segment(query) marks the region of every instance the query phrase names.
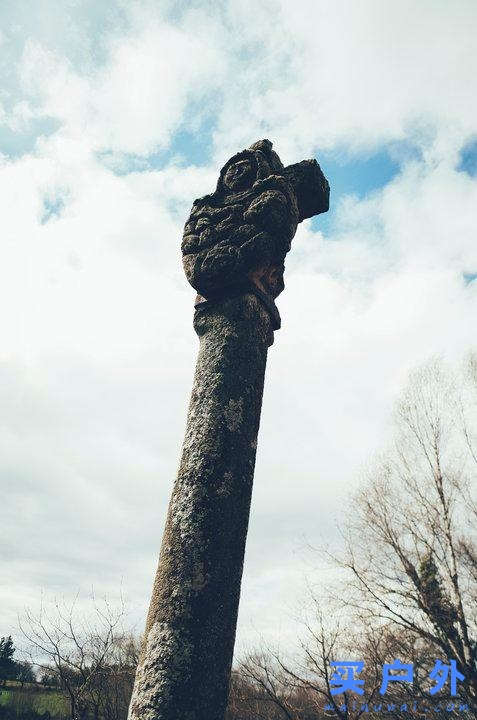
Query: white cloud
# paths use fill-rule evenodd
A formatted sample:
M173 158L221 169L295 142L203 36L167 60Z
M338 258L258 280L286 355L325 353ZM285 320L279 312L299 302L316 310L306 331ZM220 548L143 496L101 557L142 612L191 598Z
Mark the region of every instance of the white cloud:
M183 114L191 102L198 105L223 81L226 65L220 44L215 43L217 32L212 22L202 27L199 17L193 28L179 28L153 18L133 25L129 33L120 36L115 35L109 40L107 61L92 74L86 74L75 69L69 60L32 41L26 43L21 65L21 77L26 94L37 103L37 112L60 119L67 134L77 140L86 138L91 148L144 155L167 146L171 134L183 120Z
M194 124L198 116L212 111L218 124L214 137L219 160L266 133L272 135L288 162L297 154L309 153L316 147L346 146L357 151L397 139L410 138L441 158L456 153L465 138L475 132L476 96L471 91L477 68L474 46L477 24L474 3L464 1L453 5L428 1L416 5L410 1L385 5L374 0L361 3L336 2L331 13L325 0L305 0L292 4L279 0L258 5L247 0L235 0L214 14L209 8L185 10L174 20L164 7L145 2L121 8L128 20L102 39L104 61L94 69L84 63L79 65L32 39L26 44L19 72L28 97L36 102L36 111L60 119L74 137L85 136L93 147L143 155L167 145L171 133L182 123Z
M259 137L269 135L286 162L294 162L318 147L365 149L403 138L420 146L423 156L406 162L390 184L367 198L347 197L340 204L332 238L300 228L287 264L287 289L279 301L284 323L270 352L240 619L241 642L260 629L293 628L282 609L294 603L304 583L294 553L304 534L314 541L333 532L333 516L355 480L357 468L385 437L390 406L409 368L435 351L457 356L472 344L477 288L463 284L462 272L477 272L475 237L477 181L454 169L459 148L476 130L475 94L470 92L477 69L474 45L477 16L474 3L299 3L234 2L218 10L215 3L174 18L146 1L124 11L129 21L103 39L104 60L95 67L75 63L64 48L51 46L30 29L18 67L23 85L8 121L51 115L62 124L55 133L38 139L34 152L0 164L3 257L0 266L2 453L1 478L5 486L3 542L10 552L5 577L13 588L3 600L1 633L10 631L18 608L46 592L75 592L78 586L116 591L122 576L141 625L150 587L171 483L176 470L197 343L191 327L193 293L181 275L179 246L182 226L193 198L214 189L218 162ZM165 149L177 127L196 127L212 107L216 121L214 156L206 167L182 167L173 163L148 172L114 175L99 159L98 150L110 151L113 158Z
M424 141L430 129L437 132L439 156L454 152L462 139L475 131L476 101L472 88L477 67L474 39L477 29L475 6L471 1L454 4L428 2L381 3L376 0L357 3L343 1L334 3L332 8L324 1L308 0L292 3L284 1L276 4L263 4L251 31L252 39L261 31L260 44L255 58L251 57L244 79L231 85L219 125L218 148L237 146L247 142L263 123L285 154L308 152L315 147L335 147L343 144L357 149L371 147L390 140L413 136L416 141ZM247 33L256 5L248 1L231 3L230 16L238 38Z

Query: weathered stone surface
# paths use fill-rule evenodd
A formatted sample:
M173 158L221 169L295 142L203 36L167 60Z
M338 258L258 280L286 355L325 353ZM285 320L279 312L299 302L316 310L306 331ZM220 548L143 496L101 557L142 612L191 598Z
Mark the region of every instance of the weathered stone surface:
M274 299L283 290L284 261L299 222L327 210L329 201L329 186L316 160L310 160L284 167L269 140L262 140L232 157L222 168L215 192L195 200L188 220L185 225L182 247L184 269L188 280L201 296L208 299L226 294L249 279Z
M267 350L273 339L270 316L255 295L244 295L197 311L194 324L200 338L200 346L180 467L171 500L145 634L145 639L130 710L130 719L150 720L222 720L226 706L252 486Z
M129 714L130 720L224 720L234 643L267 354L280 320L274 300L283 288L284 261L299 221L328 209L329 186L314 159L284 168L269 140L262 140L229 160L221 171L216 192L195 201L186 226L182 246L184 267L188 280L198 292L194 322L200 345L180 466L172 494Z

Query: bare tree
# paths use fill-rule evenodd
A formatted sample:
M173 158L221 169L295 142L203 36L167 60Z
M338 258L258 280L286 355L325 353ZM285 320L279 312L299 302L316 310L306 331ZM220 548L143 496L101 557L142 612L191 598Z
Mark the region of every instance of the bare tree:
M88 717L115 720L124 717L128 702L137 661L137 644L132 637L124 632L122 625L126 613L123 602L114 608L107 600L98 603L93 599L91 613L87 616L80 613L76 601L68 605L64 602L56 602L47 610L42 603L38 614L27 609L19 622L22 634L28 642L30 658L45 677L49 678L68 698L72 720L84 720Z
M94 699L94 705L99 709L99 717L103 720L125 720L127 714L133 687L138 659L140 644L139 638L132 633L129 632L116 636L108 654L107 663L101 671L97 673L90 693Z
M275 707L277 714L266 716L296 720L310 720L333 715L344 720L356 720L364 714L372 716L372 705L381 683L381 676L376 664L369 662L369 656L365 654L362 638L358 641L349 628L331 620L331 610L326 624L317 599L313 595L310 615L303 619L304 633L299 642L299 650L293 658L287 657L281 652L269 648L259 653L252 653L242 661L238 669L243 678L260 690L269 703ZM363 695L354 695L350 691L335 692L332 662L354 657L367 658L360 678L363 682Z
M415 372L397 408L395 438L392 449L369 470L366 483L355 500L346 533L346 553L338 562L346 572L346 592L341 594L341 603L354 610L354 618L364 627L391 630L409 640L402 652L410 655L417 638L422 642L432 663L437 659L445 663L456 660L458 672L466 676L459 689L460 695L473 704L477 699L476 646L476 583L475 524L470 517L475 508L475 463L470 442L471 434L469 427L461 422L463 395L440 361L434 360Z
M477 503L477 357L470 356L465 377L452 373L436 358L414 372L396 408L394 436L390 448L368 467L361 488L352 500L342 531L345 549L339 556L327 554L340 570L340 580L324 603L311 595L312 617L305 621L305 632L298 657L290 661L271 649L248 656L239 668L243 681L260 691L264 708L264 698L276 708L280 718L307 719L312 709L315 718L330 714L348 720L355 720L365 713L367 717L399 717L403 707L410 716L421 717L423 707L437 704L446 708L446 716L476 717L477 685ZM364 693L336 692L336 682L331 682L332 662L353 659L364 662L359 678L364 680ZM412 677L391 680L385 692L381 686L384 664L391 665L395 659L412 666ZM434 696L430 692L447 671L447 680ZM455 694L449 681L453 672L456 676ZM337 612L341 621L332 621Z

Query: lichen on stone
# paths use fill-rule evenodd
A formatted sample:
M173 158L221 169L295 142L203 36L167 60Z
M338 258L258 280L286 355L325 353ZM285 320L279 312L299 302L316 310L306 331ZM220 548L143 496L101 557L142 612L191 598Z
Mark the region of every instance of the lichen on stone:
M241 396L238 400L230 399L227 404L224 410L224 414L226 421L228 429L232 432L236 432L240 427L243 420L243 399Z

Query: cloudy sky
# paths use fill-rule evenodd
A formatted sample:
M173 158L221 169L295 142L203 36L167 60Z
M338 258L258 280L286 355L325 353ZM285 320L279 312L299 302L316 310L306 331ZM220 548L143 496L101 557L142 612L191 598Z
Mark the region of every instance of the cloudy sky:
M15 633L16 616L26 605L37 606L41 595L71 599L77 592L116 595L121 585L138 631L144 622L168 500L178 462L197 347L192 323L194 293L183 277L180 261L181 230L194 198L214 189L218 169L230 155L264 136L270 138L285 164L316 156L331 184L331 212L301 225L287 262L286 289L279 300L283 324L270 351L239 621L238 648L264 637L285 638L294 634L291 610L302 594L309 567L301 558L304 543L338 542L335 526L344 502L358 481L360 467L388 437L390 409L409 370L434 352L457 358L474 343L477 312L477 45L477 6L474 0L346 0L273 0L185 1L5 0L0 7L0 196L1 210L0 315L0 443L1 521L0 634Z

